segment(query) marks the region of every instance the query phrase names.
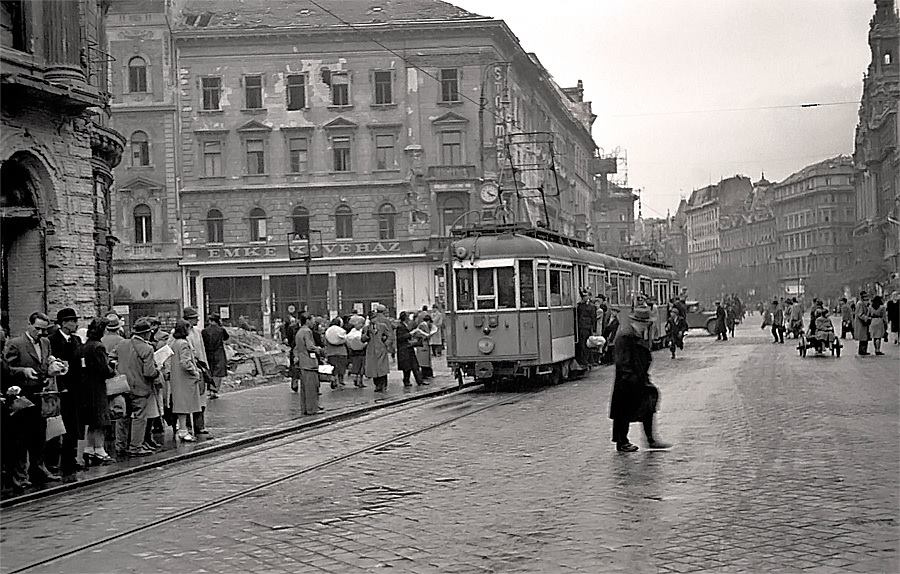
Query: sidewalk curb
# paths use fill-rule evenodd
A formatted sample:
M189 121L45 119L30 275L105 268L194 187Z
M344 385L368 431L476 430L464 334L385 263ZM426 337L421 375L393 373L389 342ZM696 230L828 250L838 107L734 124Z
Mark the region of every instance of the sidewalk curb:
M153 461L147 463L68 483L64 483L37 491L6 499L0 501L0 509L4 509L97 484L195 458L216 453L230 449L252 445L300 431L310 430L328 424L352 419L374 411L423 399L448 395L479 384L473 382L423 392L379 403L375 402L311 420L302 421L298 419L285 421L282 427L269 430L255 436L243 437Z

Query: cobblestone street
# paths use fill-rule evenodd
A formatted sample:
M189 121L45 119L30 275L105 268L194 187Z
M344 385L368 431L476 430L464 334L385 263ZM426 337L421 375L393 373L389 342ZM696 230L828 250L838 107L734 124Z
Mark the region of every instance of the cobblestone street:
M673 361L665 351L655 353L651 373L662 394L658 423L660 435L676 444L670 451L615 452L607 412L613 371L606 366L579 380L554 387L489 393L472 391L391 408L327 428L131 476L5 510L2 517L2 572L382 572L403 572L898 572L900 445L898 422L898 346L887 345L887 357L856 357L850 340L842 357L799 357L792 340L773 346L753 316L728 343L705 337L688 337L685 352ZM632 441L643 446L638 425L632 425Z

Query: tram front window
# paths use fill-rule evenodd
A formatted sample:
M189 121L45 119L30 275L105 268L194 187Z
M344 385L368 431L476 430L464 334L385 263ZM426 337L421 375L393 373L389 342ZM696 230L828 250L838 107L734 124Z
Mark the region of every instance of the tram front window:
M474 274L472 269L456 269L456 306L457 310L473 310L475 298L474 281Z
M477 296L476 303L477 309L495 309L496 307L494 277L494 269L477 269Z
M498 298L498 308L503 309L512 309L516 308L515 273L513 267L503 267L496 270L497 276Z
M519 266L520 299L522 308L531 308L535 307L535 294L534 277L533 262L529 260L527 261L520 261Z

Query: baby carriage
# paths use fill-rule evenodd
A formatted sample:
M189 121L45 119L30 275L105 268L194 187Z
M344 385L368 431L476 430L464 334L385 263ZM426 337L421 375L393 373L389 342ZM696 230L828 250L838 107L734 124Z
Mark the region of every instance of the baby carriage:
M841 347L840 339L835 335L833 326L831 321L824 312L818 312L807 333L801 332L799 337L798 348L801 357L806 357L809 349L815 350L817 356L823 355L826 349L831 350L831 356L840 357Z

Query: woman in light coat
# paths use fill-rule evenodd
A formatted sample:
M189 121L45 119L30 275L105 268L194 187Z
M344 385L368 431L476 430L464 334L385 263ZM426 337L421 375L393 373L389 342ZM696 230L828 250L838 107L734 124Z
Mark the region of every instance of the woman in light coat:
M869 333L874 345L875 355L885 355L881 350L881 344L886 332L886 308L883 303L883 297L876 295L872 300L868 313L870 319L869 328Z
M193 442L197 439L188 431L188 417L201 410L200 389L201 376L194 351L187 339L191 326L186 320L179 320L176 324L172 334L174 340L169 344L174 354L170 358L170 388L173 413L177 414L177 439L183 442Z
M373 305L374 316L370 323L365 326L361 338L362 342L367 343L365 369L367 377L372 378L375 386L375 392L385 392L387 385L387 381L391 368L390 359L396 352L394 329L385 315L386 307L380 304Z
M422 311L417 318L417 328L412 332L421 339L422 345L415 348L415 354L420 367L423 380L433 379L433 374L431 348L432 342L438 331L432 320L431 316Z
M858 342L858 355L868 355L869 327L870 318L868 314L869 310L869 301L867 291L862 291L856 305L854 312L854 337Z

